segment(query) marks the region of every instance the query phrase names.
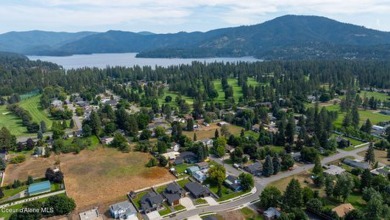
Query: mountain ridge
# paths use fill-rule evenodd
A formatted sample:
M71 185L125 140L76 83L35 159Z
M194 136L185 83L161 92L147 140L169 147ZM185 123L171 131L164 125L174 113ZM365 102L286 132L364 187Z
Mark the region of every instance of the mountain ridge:
M19 47L3 49L4 36L0 34L0 50L21 53L28 55L64 55L81 54L138 52L137 57L179 57L186 58L209 57L219 57L224 56L229 57L252 56L263 59L332 59L336 58L367 59L384 59L390 57L388 50L390 46L390 32L379 31L352 24L344 23L325 17L296 15L285 15L259 24L244 26L223 28L202 32L197 31L191 32L182 32L167 34L160 34L148 32L133 32L112 30L105 32L88 32L68 33L54 32L58 40L48 39L46 45L33 44L29 45L21 41L32 37L16 38ZM39 38L48 37L48 31Z

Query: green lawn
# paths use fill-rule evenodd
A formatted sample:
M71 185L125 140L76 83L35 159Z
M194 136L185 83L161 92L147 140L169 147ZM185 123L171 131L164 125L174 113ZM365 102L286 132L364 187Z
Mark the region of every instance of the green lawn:
M182 187L183 189L185 185L190 182L188 179L182 179L184 180L177 181L178 185Z
M206 200L202 198L199 198L195 200L195 205L208 204Z
M195 166L192 164L188 164L184 163L182 164L176 165L175 168L178 174L183 173L184 173L184 172L188 167Z
M13 196L27 189L27 186L25 185L20 187L19 187L15 189L13 188L9 189L5 189L3 188L4 197L0 200L2 202L3 202L8 198Z
M178 93L176 92L169 91L168 89L164 89L164 95L159 98L158 100L159 104L167 104L165 101L165 97L167 96L171 96L172 97L172 101L168 103L169 104L172 106L177 107L177 105L175 101L175 99L178 95ZM190 97L182 95L182 97L186 102L188 104L192 105L194 100Z
M160 194L163 192L164 192L164 191L166 187L166 185L162 185L164 186L160 186L154 190L158 191L156 192Z
M45 111L45 110L41 108L39 103L40 101L40 95L39 95L24 100L19 103L19 105L30 113L32 117L34 122L41 123L39 122L43 121L45 122L48 129L50 129L52 125L52 121L53 120L49 119L48 115Z
M0 218L5 218L3 219L8 220L12 214L11 212L1 212L0 210ZM9 210L18 210L22 208L23 204L19 204L17 205L12 206L6 208ZM44 197L46 198L43 198L39 199L33 201L36 201L44 202L50 197ZM64 193L60 194L58 195L67 195Z
M374 97L376 99L378 99L382 101L388 101L390 99L390 95L389 97L386 93L373 92L367 91L362 91L361 93L360 91L360 96L362 99L365 95L369 100L369 98Z
M223 185L222 188L222 195L218 200L219 202L231 199L238 196L242 195L248 192L249 191L242 192L244 191L234 192L228 188ZM218 187L216 186L210 186L210 190L214 193L217 194L218 190Z
M362 125L368 119L370 119L371 123L374 124L374 125L380 123L378 122L390 121L390 116L381 114L378 112L377 112L370 110L363 110L359 109L360 121L360 125ZM341 127L342 125L342 123L346 113L340 111L340 106L338 105L331 105L329 106L325 106L326 109L333 111L338 111L338 117L334 124L337 127Z
M171 213L171 211L168 205L164 203L163 206L166 208L164 209L159 211L159 214L162 216L166 215L170 213Z
M178 211L183 210L186 208L182 205L178 205L174 207L175 211Z
M23 128L21 119L20 119L16 116L7 110L5 105L1 105L3 106L0 106L0 128L2 127L6 127L12 134L16 136L20 136L27 133L27 131L26 127L24 127Z
M137 193L135 198L133 200L137 208L140 209L141 207L140 201L142 197L148 193L148 191L143 191L138 193Z

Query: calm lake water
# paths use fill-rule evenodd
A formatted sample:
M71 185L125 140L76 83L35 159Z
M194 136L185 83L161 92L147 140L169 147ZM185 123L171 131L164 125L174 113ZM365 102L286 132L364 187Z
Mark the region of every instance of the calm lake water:
M209 63L214 62L251 62L262 61L252 57L230 58L208 58L192 59L170 58L136 58L136 53L112 53L108 54L99 54L81 55L63 56L59 57L53 56L27 56L31 60L39 60L52 62L62 66L66 69L78 68L87 67L91 67L104 68L108 66L121 66L132 67L136 65L143 66L149 66L153 67L157 66L161 66L165 67L174 65L187 64L191 64L191 62L196 61Z

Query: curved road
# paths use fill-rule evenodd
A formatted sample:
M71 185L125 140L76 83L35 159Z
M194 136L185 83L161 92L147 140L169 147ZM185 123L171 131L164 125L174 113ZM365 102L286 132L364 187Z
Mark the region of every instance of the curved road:
M291 171L283 172L273 176L267 178L263 178L255 177L255 186L257 190L254 194L248 196L237 200L226 203L213 206L201 207L191 210L186 211L179 213L174 217L170 217L170 219L175 219L179 220L204 213L216 212L220 212L224 211L231 210L249 205L253 201L258 200L261 193L266 186L271 183L278 180L294 175L298 174L306 170L308 170L314 167L314 164L305 164L302 166L298 167ZM368 149L368 143L366 143L366 146L350 151L338 150L338 153L325 158L320 163L325 164L349 156L360 158L357 153L364 151ZM238 175L242 172L236 169L229 165L225 166L228 174ZM218 163L223 164L221 160L216 158L210 158Z

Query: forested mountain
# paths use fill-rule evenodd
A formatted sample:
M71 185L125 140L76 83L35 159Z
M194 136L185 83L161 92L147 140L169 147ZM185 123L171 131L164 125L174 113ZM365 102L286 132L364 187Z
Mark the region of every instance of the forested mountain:
M60 37L57 41L49 40L42 40L46 36L51 36L48 32L40 33L42 39L37 40L30 45L29 41L33 34L28 32L24 38L19 36L12 45L2 50L22 52L26 54L55 55L101 53L138 52L139 57L228 57L251 56L264 59L333 59L337 58L380 59L390 58L390 33L378 31L355 25L343 23L323 17L313 16L301 16L287 15L256 25L219 29L206 32L194 32L190 33L182 32L171 34L155 34L147 32L138 33L119 31L110 31L103 33L96 33L84 32L66 35L65 33L50 33ZM2 44L8 39L4 35L0 35L0 50ZM49 45L39 45L38 42L44 42ZM17 46L13 46L18 40ZM19 35L25 36L21 32Z
M95 33L93 32L82 32L74 33L58 32L36 31L28 31L24 32L10 32L0 35L0 51L6 51L27 54L33 54L58 53L62 52L55 49L64 44L78 40Z

